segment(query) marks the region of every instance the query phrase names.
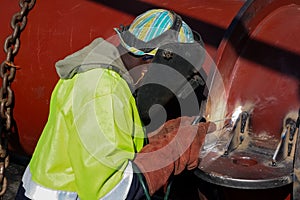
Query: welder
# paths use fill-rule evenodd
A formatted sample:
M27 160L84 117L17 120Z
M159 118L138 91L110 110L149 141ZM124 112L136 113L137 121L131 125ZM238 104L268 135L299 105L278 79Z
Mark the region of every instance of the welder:
M138 16L130 25L115 29L120 43L115 45L101 38L97 38L85 47L57 62L56 69L60 78L52 93L48 120L44 128L29 164L25 171L16 199L49 199L53 200L80 199L85 200L108 199L150 199L152 195L168 183L171 176L179 174L184 170L190 170L197 167L199 160L198 156L206 134L211 123L200 123L192 125L194 117L183 116L167 121L158 129L150 133L145 132L144 124L140 116L143 111L143 106L137 102L144 102L143 90L138 89L149 71L151 64L157 57L163 46L176 44L183 45L200 46L199 38L185 22L174 12L162 9L154 9L145 12ZM172 61L173 54L169 52L164 52L166 62ZM181 82L171 77L164 77L175 82ZM184 48L187 53L190 48ZM188 66L178 66L183 69ZM196 58L201 59L202 54Z

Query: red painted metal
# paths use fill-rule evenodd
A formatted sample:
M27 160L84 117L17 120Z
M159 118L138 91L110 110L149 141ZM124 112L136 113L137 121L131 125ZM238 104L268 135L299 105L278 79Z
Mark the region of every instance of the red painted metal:
M45 123L47 119L51 92L58 78L55 71L54 64L58 60L90 43L94 38L99 37L107 38L115 34L112 28L117 27L121 24L129 24L135 16L151 8L163 8L172 9L182 15L183 19L202 35L204 41L207 49L210 55L213 57L227 27L244 2L237 0L218 0L214 1L204 0L183 0L178 3L174 3L174 1L160 0L152 0L138 1L128 0L118 1L114 0L110 1L98 0L54 0L52 1L37 1L35 6L28 16L28 22L26 27L21 36L21 47L15 59L15 64L21 67L17 72L16 77L12 85L15 95L15 102L14 115L17 125L17 130L11 137L11 147L13 151L20 152L31 155ZM10 21L13 14L19 10L18 1L2 0L0 8L0 22L1 26L0 39L3 43L5 39L12 31L10 27ZM4 60L5 54L1 53L0 59Z
M299 1L269 1L271 5L261 9L258 7L264 3L260 1L256 1L257 8L253 7L258 10L248 10L242 19L242 23L229 39L224 39L220 45L217 60L217 65L223 79L228 98L227 102L228 112L232 111L236 105L237 101L244 103L248 101L255 103L252 120L253 132L257 134L264 132L279 139L283 120L286 114L290 111L299 109L300 101L299 76L300 35L300 20ZM249 38L244 34L250 34Z
M255 5L244 11L237 26L229 27L226 37L222 40L224 34L230 23L245 2L241 0L182 0L177 3L166 0L145 0L141 1L127 0L120 1L114 0L54 0L50 1L37 1L35 6L28 16L27 25L21 36L21 47L14 63L22 68L17 73L12 86L15 93L15 102L14 115L17 125L16 131L10 138L10 148L17 153L31 155L42 130L47 119L51 92L58 78L53 64L60 59L90 43L96 37L108 38L114 34L113 28L123 24L129 24L135 16L151 8L164 8L171 9L180 14L188 24L202 35L208 54L215 59L223 80L226 99L225 103L228 113L235 108L237 101L243 103L249 100L256 103L252 120L253 132L259 136L263 133L274 139L279 140L283 117L288 111L299 108L300 102L299 66L300 44L300 11L299 0L258 0ZM0 8L0 22L1 26L0 45L11 32L10 23L12 15L19 10L17 1L2 0ZM290 199L286 192L291 186L284 186L280 195L272 190L256 191L227 188L225 196L229 199L240 199L240 193L251 199L259 197L263 199L271 199L270 194L281 198ZM236 159L234 165L241 165L241 167L249 167L257 165L257 160L250 159L246 160ZM208 60L205 67L208 72L212 60ZM274 144L262 143L262 147L272 146ZM1 53L0 59L4 60L5 54ZM262 8L268 2L268 6ZM233 174L235 169L231 168Z
M212 179L219 176L220 184L229 186L225 189L226 199L241 199L241 195L246 199L290 199L291 186L293 166L289 163L285 165L275 167L271 165L272 156L270 152L274 151L280 139L284 119L290 111L298 111L300 104L300 70L299 66L300 60L300 0L255 0L247 2L248 6L244 6L234 21L228 29L226 34L219 46L216 59L217 68L220 75L219 79L212 84L211 100L207 112L212 115L220 108L226 108L223 116L234 111L238 105L244 105L250 102L255 106L251 116L252 133L251 137L255 138L253 144L255 151L240 150L223 157L204 157L200 164L201 174ZM269 181L269 185L263 184L264 180ZM253 188L259 190L253 194ZM241 187L237 187L239 182Z

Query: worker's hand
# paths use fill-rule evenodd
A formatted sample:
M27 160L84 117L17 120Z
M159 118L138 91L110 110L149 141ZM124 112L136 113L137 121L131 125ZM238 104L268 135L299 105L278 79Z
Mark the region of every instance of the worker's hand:
M174 137L174 133L176 134L177 133L172 131L175 131L173 130L180 128L178 127L183 127L191 125L195 118L195 116L191 117L187 116L182 116L184 117L179 117L175 119L169 120L156 130L152 132L147 134L148 139L149 143L152 143L158 141L158 142L164 138L169 137ZM215 124L211 122L208 128L207 133L213 132L216 128Z
M169 120L156 130L152 132L147 134L149 143L154 142L157 140L159 141L163 138L165 137L171 132L176 129L178 129L179 126L191 125L195 117L194 117L182 116L184 117L179 117L175 119Z
M173 127L167 134L161 134L164 136L156 139L155 140L151 139L149 143L136 155L134 162L143 174L144 175L148 185L149 191L151 195L159 189L166 184L169 178L172 174L176 175L180 173L185 169L191 170L198 166L199 162L199 155L201 147L204 141L205 136L209 128L212 123L200 123L196 125L190 125L191 123Z

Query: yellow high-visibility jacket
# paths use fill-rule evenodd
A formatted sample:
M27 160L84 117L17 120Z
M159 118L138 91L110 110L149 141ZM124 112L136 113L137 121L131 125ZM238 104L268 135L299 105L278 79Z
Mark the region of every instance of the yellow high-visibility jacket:
M63 192L77 194L81 200L94 200L103 198L119 184L126 175L124 171L128 167L136 152L140 151L143 145L145 135L133 96L128 83L130 79L126 72L117 50L114 46L100 38L93 41L90 45L58 62L56 66L60 79L52 93L48 120L45 126L24 176L23 184L27 195L34 196L34 189L32 183L36 184L44 189L56 192L59 197ZM124 73L122 76L114 70L101 67L101 65L112 65Z

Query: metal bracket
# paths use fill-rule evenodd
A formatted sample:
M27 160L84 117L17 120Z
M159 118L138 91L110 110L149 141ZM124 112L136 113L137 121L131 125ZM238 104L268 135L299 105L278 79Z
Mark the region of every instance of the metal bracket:
M283 130L281 134L281 137L280 142L279 142L272 158L272 165L275 166L276 166L277 162L278 162L289 159L291 160L294 158L296 145L297 135L296 125L296 121L295 120L291 118L287 118L284 122L284 125Z
M249 127L250 115L248 112L244 111L242 112L241 112L235 124L233 124L233 128L230 134L231 134L229 141L227 144L226 151L225 149L224 155L228 155L231 152L238 148L243 142L243 141L249 137ZM246 143L245 141L244 143Z

